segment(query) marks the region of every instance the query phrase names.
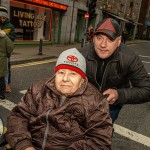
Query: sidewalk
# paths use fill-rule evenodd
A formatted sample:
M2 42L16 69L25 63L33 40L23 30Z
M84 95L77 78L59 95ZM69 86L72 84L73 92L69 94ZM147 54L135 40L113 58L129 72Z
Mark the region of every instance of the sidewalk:
M42 46L42 55L38 55L39 51L39 46L35 45L37 46L15 46L14 51L13 49L13 53L11 57L11 63L12 65L24 63L29 62L42 60L54 58L57 58L61 52L67 49L75 47L75 48L79 49L81 47L81 43L76 43L78 44L68 45L50 45Z
M67 49L72 48L74 47L78 49L81 48L81 43L74 43L76 44L68 45L50 45L42 46L42 55L37 54L39 53L39 46L35 45L37 46L15 46L13 53L11 57L11 63L12 65L24 63L29 62L42 60L54 58L57 58L61 52ZM127 41L126 43L127 45L132 44L142 43L149 42L150 44L150 41L142 40L135 40L131 41Z

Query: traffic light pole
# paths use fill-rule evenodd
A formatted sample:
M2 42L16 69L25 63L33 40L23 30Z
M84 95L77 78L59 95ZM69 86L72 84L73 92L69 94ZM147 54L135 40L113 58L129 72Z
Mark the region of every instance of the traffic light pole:
M83 47L85 45L86 41L87 34L88 22L89 17L87 18L85 18L85 25L84 34L84 38L82 39L82 43L81 47ZM87 14L89 15L88 11L89 13L89 0L87 2L87 9L88 7Z
M80 47L83 47L85 45L86 41L88 27L89 17L90 16L93 14L95 14L96 4L97 0L87 0L87 7L88 9L86 14L88 14L88 17L85 17L86 21L85 20L85 25L84 38L82 41L82 46Z
M85 45L86 41L87 33L88 23L88 19L86 19L85 24L84 39L83 42L83 47Z

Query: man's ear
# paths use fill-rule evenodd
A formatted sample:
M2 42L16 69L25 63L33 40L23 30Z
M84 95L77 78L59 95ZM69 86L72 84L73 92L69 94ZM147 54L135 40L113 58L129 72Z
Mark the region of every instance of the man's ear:
M120 46L121 42L121 36L119 36L118 39L118 48Z

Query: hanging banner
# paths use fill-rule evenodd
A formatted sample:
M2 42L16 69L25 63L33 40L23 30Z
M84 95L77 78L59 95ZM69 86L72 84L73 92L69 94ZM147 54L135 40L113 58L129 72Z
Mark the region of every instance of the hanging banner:
M12 1L23 2L29 4L29 3L32 4L36 4L38 6L43 6L53 8L62 9L60 10L65 10L66 11L68 7L68 6L57 3L47 0L20 0L22 1L18 0L10 0Z

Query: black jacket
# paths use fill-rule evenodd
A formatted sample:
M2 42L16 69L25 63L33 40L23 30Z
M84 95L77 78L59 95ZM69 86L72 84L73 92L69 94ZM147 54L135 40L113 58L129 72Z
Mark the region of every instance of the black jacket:
M113 88L117 89L119 97L117 103L121 104L130 103L130 104L146 102L146 101L150 100L150 78L144 67L144 66L139 57L128 47L124 44L122 44L118 47L113 55L107 64L103 75L101 84L98 83L96 79L98 64L97 64L95 52L93 44L89 44L79 50L83 55L86 59L87 65L87 76L90 82L102 91L103 91L109 88Z

